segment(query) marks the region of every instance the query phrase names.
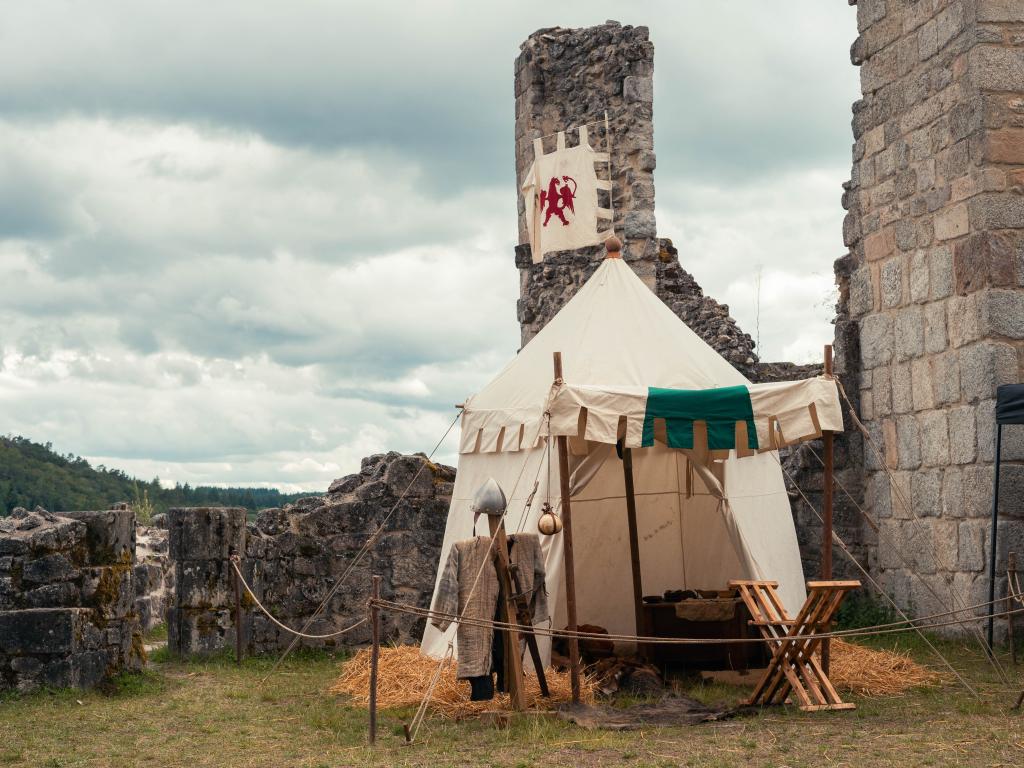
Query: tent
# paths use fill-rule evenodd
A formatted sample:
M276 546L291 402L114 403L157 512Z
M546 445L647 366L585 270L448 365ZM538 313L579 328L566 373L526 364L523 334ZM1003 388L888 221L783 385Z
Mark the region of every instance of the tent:
M987 639L990 648L993 643L995 604L995 594L998 530L998 521L1002 443L1002 430L1004 425L1024 425L1024 384L1007 384L998 386L995 410L996 440L995 449L995 462L993 474L993 494L990 537L989 590L989 601Z
M535 532L545 499L558 510L560 476L552 436L568 437L575 585L579 622L599 625L614 633L637 633L623 467L616 450L617 440L632 451L643 594L657 594L670 589L722 589L734 578L776 579L786 610L795 615L806 595L793 518L775 448L843 428L836 384L831 378L753 385L683 323L619 258L607 258L567 304L486 387L464 403L458 471L439 562L443 564L454 541L488 533L486 520L474 531L471 504L476 490L492 476L508 496L507 530ZM563 535L542 536L553 627L566 626ZM421 649L431 656L443 656L453 629L443 634L427 623ZM555 381L552 362L555 351L565 360L562 381Z

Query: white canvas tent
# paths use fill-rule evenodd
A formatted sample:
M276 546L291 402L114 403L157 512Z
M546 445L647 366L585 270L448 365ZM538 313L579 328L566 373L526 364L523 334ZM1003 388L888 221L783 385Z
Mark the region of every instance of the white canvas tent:
M484 519L474 532L471 504L474 494L489 476L495 478L509 498L506 526L509 532L535 532L544 499L558 509L559 490L558 461L550 435L568 435L578 622L600 625L613 633L636 634L623 471L614 446L619 437L632 449L643 594L659 594L668 589L719 589L735 578L774 579L788 611L795 614L806 596L794 525L775 447L843 428L835 382L826 378L754 386L674 315L621 259L609 258L545 328L483 390L465 402L458 470L440 561L443 565L454 541L488 533ZM658 391L748 393L751 418L734 420L726 414L738 450L720 450L722 431L713 429L714 414L687 426L645 412ZM542 535L553 627L566 626L562 538ZM428 623L421 645L425 654L442 656L455 628L443 634ZM692 448L680 450L672 429L680 424L691 431ZM562 352L565 381L553 384L552 356ZM533 506L525 508L537 482ZM546 661L548 645L539 637Z

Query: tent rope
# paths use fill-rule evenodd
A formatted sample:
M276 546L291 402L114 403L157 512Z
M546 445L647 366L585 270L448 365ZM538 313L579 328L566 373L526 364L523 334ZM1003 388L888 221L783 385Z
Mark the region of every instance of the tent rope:
M454 638L448 640L448 650L437 667L417 710L409 724L407 731L407 739L410 743L414 741L422 724L431 698L442 671L442 667L450 651L454 655ZM497 532L504 523L510 504L506 504L494 533L489 536L488 548L465 599L463 610L457 615L453 617L442 617L456 626L464 622L464 615L474 594L484 570L490 562L490 556L495 544ZM529 462L529 452L525 452L524 460L515 482L508 496L509 500L513 498ZM538 463L537 474L534 481L536 486L543 461ZM525 504L532 503L533 493L531 493Z
M462 415L461 410L456 415L419 468L407 485L403 492L373 533L357 552L353 560L342 574L336 581L313 613L307 620L303 626L301 632L305 633L343 584L347 578L384 532L389 521L437 450L448 436ZM260 681L260 685L264 684L269 677L274 674L299 641L300 637L295 635L289 645L264 678Z
M902 488L889 468L884 458L863 422L859 418L854 407L840 380L835 379L839 391L847 406L847 410L851 420L872 450L878 464L886 474L893 495L913 521L921 526L920 531L926 526L904 494ZM982 632L980 627L967 626L965 631L974 634L1004 684L1011 683L1008 676ZM938 592L909 562L894 542L890 541L894 550L910 572L927 590L941 606L945 602ZM952 606L965 605L967 600L956 587L950 574L942 578L949 590ZM940 557L935 536L928 536L935 562L939 563ZM882 536L876 522L873 526L878 535ZM805 444L810 452L815 453L809 444ZM821 458L815 455L821 463Z
M579 640L601 640L618 642L669 645L729 644L764 644L764 638L678 638L596 633L555 629L534 625L533 632L538 635L555 638L575 638ZM941 621L933 620L962 611L948 611L931 616L852 629L811 634L787 636L793 640L862 637L912 632L916 632L960 624L960 619ZM409 604L382 599L371 599L370 605L381 609L433 619L442 619L477 627L504 630L522 629L521 625L490 619L479 619L422 608ZM1000 617L1014 616L1024 614L1024 607L1017 609L1007 609L994 615ZM987 616L971 619L978 622L987 620ZM984 607L986 603L980 603L968 609ZM989 604L999 603L1001 599Z
M903 619L910 623L909 617L888 594L852 553L838 534L833 529L832 534L833 539L870 584L884 597ZM915 631L942 662L980 702L980 696L931 642L920 629L915 627ZM824 520L822 516L810 501L800 486L782 463L777 452L771 452L783 472L797 490L807 506L824 526Z

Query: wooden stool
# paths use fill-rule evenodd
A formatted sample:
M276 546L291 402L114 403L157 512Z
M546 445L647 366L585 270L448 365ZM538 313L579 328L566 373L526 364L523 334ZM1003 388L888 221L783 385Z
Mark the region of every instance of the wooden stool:
M824 639L814 636L829 630L836 611L847 592L861 586L859 581L807 581L808 596L795 620L789 617L777 593L778 582L758 580L732 580L729 586L738 590L752 617L751 624L758 628L772 652L772 660L747 703L751 705L783 703L792 692L800 709L805 711L855 709L855 704L843 702L827 677L815 655Z

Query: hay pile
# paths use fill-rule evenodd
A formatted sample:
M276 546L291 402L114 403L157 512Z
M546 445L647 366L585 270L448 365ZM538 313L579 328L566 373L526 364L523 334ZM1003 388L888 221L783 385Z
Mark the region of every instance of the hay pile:
M423 656L417 647L409 646L381 647L379 662L377 705L383 709L420 705L438 665L438 660ZM471 702L469 682L456 680L456 662L448 660L431 698L431 710L446 718L459 719L489 711L510 709L507 695L498 693L492 701ZM356 704L367 705L369 696L370 650L365 648L344 664L341 676L328 690L332 693L348 694ZM571 688L569 674L548 669L545 673L551 697L541 698L536 678L532 674L526 676L525 701L528 708L549 709L571 700ZM581 681L581 701L592 704L594 697L594 683L585 677Z
M942 675L913 661L908 654L895 651L876 650L835 638L831 642L829 679L837 689L845 689L857 694L872 696L896 695L917 687L937 684L943 680Z

